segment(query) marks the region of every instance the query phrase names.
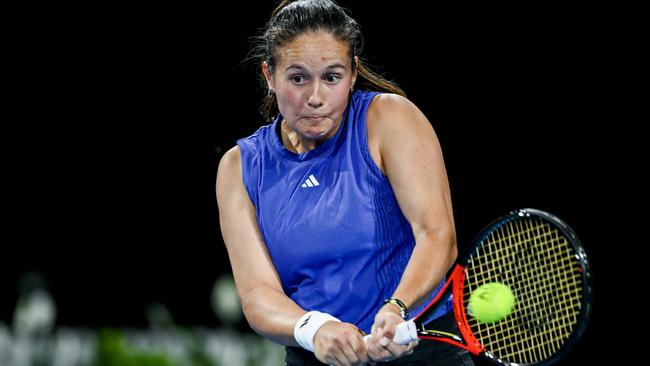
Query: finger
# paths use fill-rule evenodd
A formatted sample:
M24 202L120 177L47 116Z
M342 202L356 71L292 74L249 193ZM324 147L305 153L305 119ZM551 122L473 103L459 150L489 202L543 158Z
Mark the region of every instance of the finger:
M366 342L366 346L370 345L374 345L377 342L380 331L379 329L375 329L373 328L372 332L371 330L370 336L366 339L365 340Z
M333 360L330 364L334 366L350 366L350 365L345 358L345 357L341 352L337 352L337 353L331 356L331 357Z
M383 330L378 328L371 333L371 337L368 341L366 347L370 356L374 360L378 360L382 352L384 351L382 346L378 343L383 336Z
M366 364L369 360L366 342L360 332L358 336L352 337L347 339L348 347L345 347L345 354L347 358L352 364L356 364L361 362Z
M375 337L375 341L378 343L384 336L384 332L385 332L383 328L379 327L378 327L376 331L377 332L373 334Z
M366 363L370 361L368 354L366 341L364 336L360 335L359 337L355 337L351 339L352 348L358 358L358 362Z
M386 362L395 359L395 355L394 357L388 350L382 349L382 350L377 352L373 354L369 354L371 358L370 362Z
M393 339L395 334L396 324L394 323L387 323L382 327L383 333L383 335L387 338L392 342Z
M345 360L350 365L359 363L359 359L351 345L347 345L349 346L343 348L342 353Z
M381 328L378 331L377 338L377 342L381 347L386 348L392 343L391 338L388 337L387 332L385 329Z
M387 347L391 344L391 340L387 337L386 336L382 336L379 340L379 342L378 342L381 346L386 348Z
M408 352L413 348L410 344L408 345L401 345L394 343L391 342L385 349L391 354L391 356L396 358L402 356Z
M349 339L347 339L346 342L338 347L337 358L342 366L346 366L355 364L359 363L359 358L358 358L353 346Z
M332 345L323 361L326 362L330 366L345 366L349 365L344 355L342 350L337 345Z
M382 362L389 361L395 357L390 353L388 349L387 349L378 342L386 337L383 337L381 330L377 335L380 339L374 339L368 346L368 354L372 361Z

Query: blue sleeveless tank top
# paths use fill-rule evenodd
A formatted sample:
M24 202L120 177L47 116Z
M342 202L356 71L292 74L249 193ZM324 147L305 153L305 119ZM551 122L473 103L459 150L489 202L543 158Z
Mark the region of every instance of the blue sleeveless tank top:
M355 91L336 134L311 151L301 154L292 153L283 146L279 133L280 115L272 124L262 127L251 136L237 141L241 153L243 182L257 213L257 223L283 287L284 293L306 311L316 310L328 313L369 333L376 313L395 290L412 253L415 243L410 225L402 213L388 180L375 163L369 151L367 140L366 112L376 92ZM451 309L451 298L429 318L440 317ZM420 312L422 307L409 310L412 317Z

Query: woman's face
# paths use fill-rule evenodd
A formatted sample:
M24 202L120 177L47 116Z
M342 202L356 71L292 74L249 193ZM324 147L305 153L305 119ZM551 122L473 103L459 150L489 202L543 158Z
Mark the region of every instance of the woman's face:
M300 135L300 139L323 141L335 135L346 108L349 94L356 78L356 72L353 72L348 46L326 32L309 32L298 37L278 50L275 68L272 75L265 63L262 68L270 88L275 90L279 110L288 126Z

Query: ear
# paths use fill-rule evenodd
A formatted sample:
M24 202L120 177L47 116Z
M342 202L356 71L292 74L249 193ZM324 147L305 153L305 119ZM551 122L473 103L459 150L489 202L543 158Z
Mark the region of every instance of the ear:
M350 86L351 90L354 86L355 85L358 73L359 64L359 60L357 56L354 56L354 57L353 61L355 65L354 70L352 76L352 81Z
M267 86L269 90L274 90L273 80L272 78L271 71L267 62L263 61L261 69L267 83Z

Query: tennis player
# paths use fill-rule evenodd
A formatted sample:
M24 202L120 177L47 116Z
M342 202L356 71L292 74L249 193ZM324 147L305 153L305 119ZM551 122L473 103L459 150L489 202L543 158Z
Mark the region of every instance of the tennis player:
M431 124L399 87L368 69L360 59L362 40L359 25L340 6L329 0L283 1L274 12L253 50L257 52L263 85L269 89L261 111L269 123L250 136L241 140L221 158L216 186L221 228L246 318L256 332L287 347L286 365L360 365L386 361L390 364L451 365L473 364L468 352L437 342L402 345L391 342L396 326L421 310L422 304L436 294L457 254L449 187L441 149ZM450 300L431 317L436 329L455 331ZM364 333L373 335L364 343Z

